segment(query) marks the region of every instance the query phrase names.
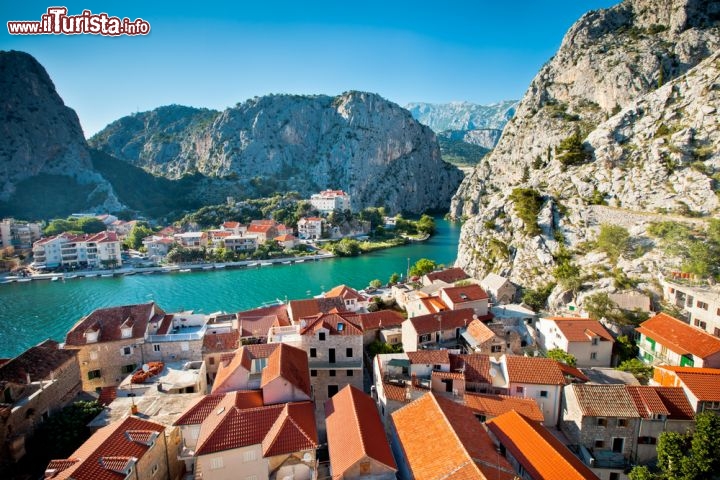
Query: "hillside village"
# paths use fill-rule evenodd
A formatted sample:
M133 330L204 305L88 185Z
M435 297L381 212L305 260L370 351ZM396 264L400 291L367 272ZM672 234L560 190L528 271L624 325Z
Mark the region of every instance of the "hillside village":
M646 310L646 319L635 326L619 325L568 305L564 312L537 312L517 301L517 286L494 273L478 281L456 267L427 273L412 283L388 285L370 293L341 284L319 296L235 313L196 314L191 311L167 313L155 302L98 309L76 322L61 344L49 339L0 365L2 465L9 469L32 452L34 431L78 399L98 401L103 409L89 424L93 435L66 458L51 459L44 471L45 479L148 478L188 479L263 478L451 478L504 479L577 478L626 479L633 466L658 463L657 442L667 432L693 432L696 418L720 409L720 294L705 287L693 287L684 278L665 281L664 300L678 307L679 317L654 312L650 300L633 293L614 297L618 304ZM436 437L445 450L440 455L426 439ZM641 363L644 368L612 368L629 361ZM624 352L629 337L639 348Z

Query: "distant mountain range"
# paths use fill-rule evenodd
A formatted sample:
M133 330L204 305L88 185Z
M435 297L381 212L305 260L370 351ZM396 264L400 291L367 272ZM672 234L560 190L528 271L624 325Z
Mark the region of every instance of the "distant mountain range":
M0 215L24 218L49 218L79 211L118 211L129 208L153 218L224 201L228 195L239 199L270 195L275 192L298 191L303 197L325 188L343 189L351 194L354 209L382 205L392 212L419 213L428 210L445 211L462 178L462 172L442 160L434 132L412 118L408 111L377 95L354 91L333 97L322 95L269 95L248 100L222 112L172 105L118 119L88 141L84 140L76 112L64 105L46 71L31 55L19 51L0 52L0 130L4 138L0 150Z
M489 105L482 105L465 102L453 102L445 104L411 103L405 106L417 121L432 128L437 134L444 160L457 164L474 165L495 147L507 122L513 117L518 101L514 100L508 100Z

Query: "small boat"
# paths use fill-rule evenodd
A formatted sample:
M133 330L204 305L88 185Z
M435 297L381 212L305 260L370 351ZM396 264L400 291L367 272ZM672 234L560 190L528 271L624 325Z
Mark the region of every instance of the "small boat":
M112 277L113 277L113 274L111 273L107 274L101 274L100 276L105 278Z
M124 273L124 276L128 276L135 275L136 272L134 271L130 271L132 272L128 272ZM148 273L152 273L150 272L145 272Z
M271 262L263 262L259 264L261 265L260 266L264 267L265 266L270 266L274 264Z
M52 281L54 282L59 280L60 278L59 276L55 276L51 278L51 282Z
M143 273L143 275L150 275L156 272L152 271L146 271L141 273Z
M180 269L179 272L182 273L186 273L191 271L191 269L189 268L183 268L185 269Z
M28 282L32 281L32 278L21 278L17 279L17 282Z
M283 261L282 264L288 265L292 263L291 261Z
M3 281L0 283L5 284L12 283L16 281L16 279L7 279Z
M255 267L259 265L258 262L252 262L246 265L248 267Z
M300 260L296 260L295 263L302 263L306 260L302 259L298 259Z
M67 279L73 279L78 277L78 275L74 274L72 274L65 277Z
M90 278L97 277L101 276L98 274L87 274L86 273L85 278Z
M226 265L224 264L217 264L216 266L215 264L215 269L222 269L226 267Z

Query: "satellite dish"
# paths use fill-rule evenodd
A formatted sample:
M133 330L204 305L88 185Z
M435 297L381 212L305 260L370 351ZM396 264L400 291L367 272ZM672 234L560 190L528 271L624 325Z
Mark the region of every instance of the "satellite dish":
M305 453L302 458L303 461L307 463L311 461L311 455L309 453Z
M143 364L141 368L142 368L142 371L147 373L150 369L149 365L147 364Z

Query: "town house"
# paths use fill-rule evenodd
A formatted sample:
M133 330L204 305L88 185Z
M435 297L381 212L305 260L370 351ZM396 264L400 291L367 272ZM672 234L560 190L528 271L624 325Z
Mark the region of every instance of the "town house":
M475 314L474 310L467 308L466 309L442 311L435 314L422 315L405 320L402 324L402 341L404 350L408 352L430 347L437 348L443 346L457 346L460 336L467 326L473 319Z
M637 343L639 350L639 358L645 362L653 365L664 364L676 366L720 368L720 339L702 330L691 326L665 313L660 313L640 324L636 331L640 334Z
M537 323L538 344L545 352L557 348L574 356L578 367L611 367L612 353L614 339L610 333L600 322L587 318L551 317L541 317Z

